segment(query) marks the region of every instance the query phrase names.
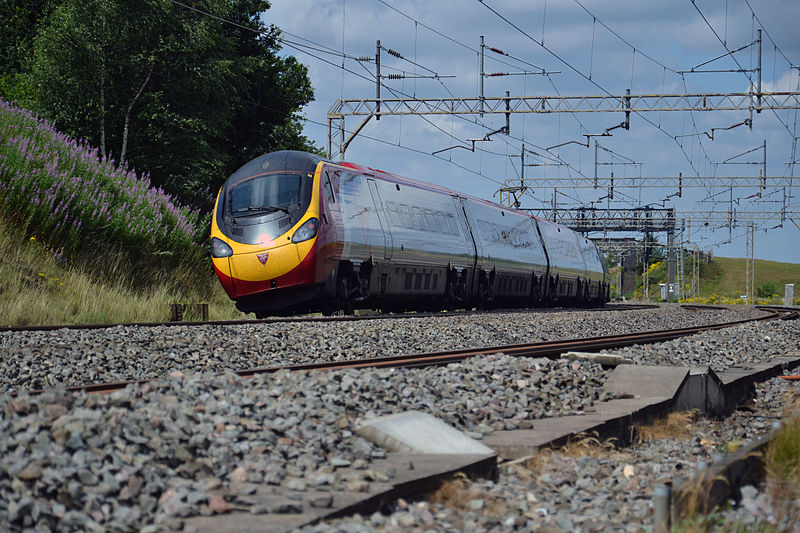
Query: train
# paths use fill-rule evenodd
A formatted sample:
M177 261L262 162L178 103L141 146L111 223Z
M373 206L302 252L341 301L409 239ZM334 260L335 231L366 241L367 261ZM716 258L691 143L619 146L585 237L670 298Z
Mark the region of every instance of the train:
M262 317L316 312L353 314L355 309L374 309L386 312L421 310L481 309L564 305L599 306L609 301L609 278L607 264L594 242L568 228L530 214L439 186L348 162L333 162L314 154L297 151L279 151L258 156L234 172L220 188L213 211L210 242L213 267L221 285L240 311Z

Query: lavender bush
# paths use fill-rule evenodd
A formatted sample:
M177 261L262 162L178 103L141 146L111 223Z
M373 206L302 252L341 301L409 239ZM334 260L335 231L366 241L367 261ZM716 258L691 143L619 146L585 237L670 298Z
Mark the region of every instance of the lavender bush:
M103 159L96 149L56 131L52 124L30 112L0 99L0 208L4 216L23 228L28 233L38 235L56 248L62 248L66 254L85 251L85 246L101 243L156 259L161 262L206 265L207 258L202 245L204 217L200 213L182 206L159 188L153 188L147 175L140 176L132 169L118 165L111 159Z

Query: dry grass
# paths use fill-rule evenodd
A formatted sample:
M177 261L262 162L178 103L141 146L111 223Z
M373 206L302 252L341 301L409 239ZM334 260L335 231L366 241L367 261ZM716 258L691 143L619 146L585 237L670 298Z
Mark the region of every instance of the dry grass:
M179 273L167 273L147 286L133 286L127 273L128 269L120 256L98 254L95 261L102 264L105 275L102 280L87 274L86 267L60 262L57 253L36 239L24 239L0 222L0 326L96 323L149 322L170 320L170 303L182 302L208 302L210 319L245 318L234 307L210 273L205 284L196 284L195 290L182 289L183 283L178 279Z
M706 496L711 479L698 477L691 481L692 486L684 489L680 497L681 501L676 503L682 506L684 519L672 531L684 533L703 533L713 531L727 531L739 533L781 533L800 530L800 415L800 391L791 391L783 397L784 420L776 436L767 447L763 454L755 451L751 454L763 457L764 467L766 473L765 488L771 507L769 520L759 520L753 525L746 525L726 517L717 509L709 509Z
M777 523L782 527L786 526L787 530L793 531L800 526L800 414L800 391L795 390L787 393L784 397L784 418L778 433L768 446L764 454L765 468L767 475L766 488L772 502L774 515Z
M600 440L596 432L590 434L581 433L570 439L568 443L558 448L541 448L536 455L515 465L515 473L521 480L529 481L533 479L538 472L542 472L555 457L567 457L572 458L589 457L605 457L612 451L616 449L615 439Z
M663 439L685 440L693 437L694 433L693 423L698 419L698 410L692 410L690 411L673 412L668 414L665 418L659 419L646 426L637 426L633 428L634 434L633 442L640 443Z
M441 486L428 497L429 504L437 505L441 505L448 508L458 510L467 510L471 500L480 499L484 501L483 513L492 515L496 515L502 512L505 503L482 492L480 488L472 483L467 476L460 472L454 475L449 479L443 482Z

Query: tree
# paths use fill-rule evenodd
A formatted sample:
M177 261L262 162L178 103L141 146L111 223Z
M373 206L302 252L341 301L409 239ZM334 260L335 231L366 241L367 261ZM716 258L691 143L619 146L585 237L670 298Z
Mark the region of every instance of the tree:
M8 99L19 99L22 95L18 90L19 77L23 71L23 67L30 55L35 37L40 23L51 12L55 1L47 0L27 0L23 2L16 0L0 0L0 95Z
M86 140L99 147L102 153L150 174L153 183L195 205L209 207L217 186L237 167L257 154L276 149L315 149L300 132L298 112L314 97L305 67L292 58L278 57L278 29L261 23L260 14L270 6L265 0L206 0L192 4L196 11L167 0L62 0L45 21L34 43L34 53L25 79L33 107L67 133Z

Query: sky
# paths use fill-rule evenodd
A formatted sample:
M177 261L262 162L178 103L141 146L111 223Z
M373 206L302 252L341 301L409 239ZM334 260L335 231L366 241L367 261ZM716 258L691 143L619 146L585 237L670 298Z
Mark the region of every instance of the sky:
M757 29L762 29L761 66L762 91L800 92L800 38L797 31L800 3L795 0L708 0L612 2L596 0L274 0L263 18L283 31L282 55L292 55L308 67L316 100L304 108L304 132L320 149L328 146L327 113L338 99L375 99L375 41L381 40L382 98L474 98L480 96L480 36L485 36L484 72L511 75L484 77L484 96L604 96L638 95L719 94L748 92L758 64ZM752 128L744 123L751 115L746 111L632 112L629 129L613 128L626 120L623 112L512 114L509 133L494 133L471 149L471 139L481 139L506 125L504 115L383 116L369 121L349 145L344 159L497 201L500 187L520 184L522 145L525 150L526 193L520 198L522 209L591 207L626 209L648 206L660 209L675 208L681 232L675 237L688 249L708 250L715 256L746 257L747 220L754 220L753 247L757 259L800 263L800 177L791 181L792 187L722 187L725 176L758 177L766 164L766 177L786 178L799 175L798 109L752 113ZM617 179L645 177L714 177L702 187L664 188L621 186L609 187L611 174ZM359 125L363 117L345 117L347 136ZM633 235L595 232L590 237L624 237ZM590 187L569 188L569 178ZM543 178L564 180L555 188Z

